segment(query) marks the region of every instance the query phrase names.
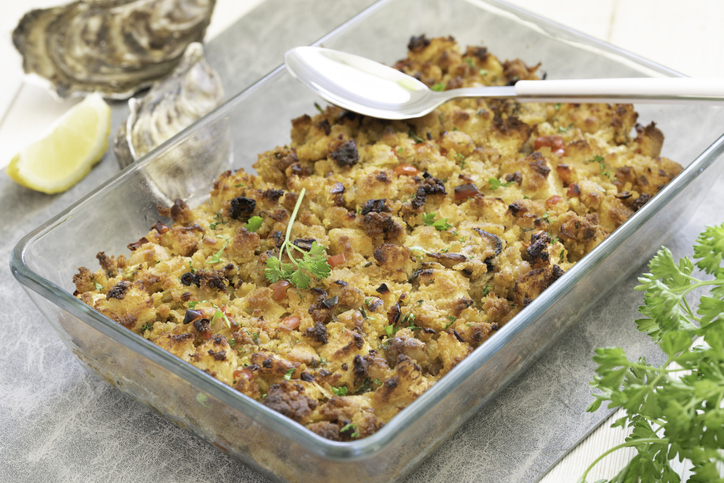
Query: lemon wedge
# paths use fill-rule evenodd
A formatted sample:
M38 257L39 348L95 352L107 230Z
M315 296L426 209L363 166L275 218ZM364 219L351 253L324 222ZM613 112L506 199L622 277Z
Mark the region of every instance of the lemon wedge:
M99 94L92 94L71 109L61 117L50 133L15 155L6 169L8 176L21 185L34 190L49 194L59 193L67 190L86 176L94 165L98 163L107 150L110 130L110 108Z

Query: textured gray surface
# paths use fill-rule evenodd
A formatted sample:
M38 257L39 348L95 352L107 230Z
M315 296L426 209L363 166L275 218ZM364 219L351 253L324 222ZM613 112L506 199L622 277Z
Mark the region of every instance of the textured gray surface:
M10 274L6 263L1 266L0 292L6 308L0 321L5 344L0 359L0 481L267 481L256 473L170 423L84 370L62 343ZM462 427L452 438L442 443L406 481L468 481L513 482L534 481L604 417L604 413L584 413L590 401L588 384L593 372L591 357L595 346L622 346L632 355L658 359L652 345L636 331L633 322L641 295L633 292L634 275L613 290L607 300L594 307L552 347L529 370ZM348 1L325 2L269 0L208 46L208 60L221 73L227 94L240 90L281 62L281 54L292 45L310 43L372 2ZM0 259L7 260L20 237L69 205L119 171L112 155L108 155L84 181L62 195L48 196L26 190L12 183L3 172L0 176L0 226L5 227L0 242ZM702 226L722 221L724 184L720 179L712 192L712 203L705 207L668 244L676 255L686 254ZM239 46L235 57L245 62L227 63L223 46ZM114 129L125 116L124 105L114 105Z

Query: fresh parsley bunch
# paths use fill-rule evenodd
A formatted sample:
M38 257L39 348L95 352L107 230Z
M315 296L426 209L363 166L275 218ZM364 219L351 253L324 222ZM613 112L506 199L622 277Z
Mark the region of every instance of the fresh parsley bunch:
M308 289L311 279L308 272L320 279L328 277L332 272L325 253L325 247L314 241L309 251L305 251L290 242L290 238L294 221L296 217L306 191L304 187L300 193L288 225L285 239L279 251L279 257L269 257L266 262L267 267L264 271L266 278L273 283L282 280L289 280L296 288ZM296 250L302 254L302 259L294 258L292 250ZM291 262L287 263L281 260L285 252Z
M709 227L698 237L694 250L695 264L686 256L677 263L668 249L662 248L649 264L650 272L642 276L636 289L645 292L644 305L638 309L646 317L636 321L639 330L650 335L668 357L661 367L652 366L643 359L631 363L621 348L598 348L593 359L598 365L592 386L600 391L588 410L595 411L606 400L609 408L624 408L627 414L614 423L613 427L629 425L633 430L626 442L607 451L586 470L580 481L585 482L589 470L607 454L623 447L635 447L638 453L611 482L679 482L680 478L668 464L674 458L690 460L693 464L692 482L723 482L715 463L724 461L724 411L723 407L724 395L724 269L721 264L724 253L724 225ZM711 287L708 296L701 297L695 312L685 297L700 287ZM712 277L702 280L691 275L696 267ZM699 337L703 338L703 343L693 341Z

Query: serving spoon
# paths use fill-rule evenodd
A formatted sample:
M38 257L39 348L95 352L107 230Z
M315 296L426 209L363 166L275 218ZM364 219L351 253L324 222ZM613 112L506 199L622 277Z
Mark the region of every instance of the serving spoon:
M344 52L318 47L296 47L285 54L286 69L297 79L328 102L348 110L369 116L386 119L405 119L423 116L450 99L465 97L514 98L520 102L556 102L677 103L711 103L724 104L724 79L662 78L641 78L531 81L521 80L511 86L474 87L437 91L430 89L422 82L397 70L366 58Z

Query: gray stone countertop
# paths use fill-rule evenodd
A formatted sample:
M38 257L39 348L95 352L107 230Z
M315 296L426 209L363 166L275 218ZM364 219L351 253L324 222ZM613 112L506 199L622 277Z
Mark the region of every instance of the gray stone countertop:
M0 356L0 482L64 481L130 481L188 482L266 481L263 477L164 419L86 371L63 344L11 274L6 261L1 267L0 292L6 307L0 320L4 343ZM640 294L634 292L635 274L616 287L611 297L596 305L527 371L438 448L405 480L409 482L478 481L534 481L605 417L605 412L585 413L590 400L588 382L593 376L592 350L601 345L624 347L630 354L656 355L651 343L634 328ZM372 3L347 0L321 6L311 0L288 2L269 0L242 19L246 28L228 34L237 41L256 38L265 49L241 70L233 72L236 91L247 86L280 63L282 52L295 45L310 43ZM0 243L0 259L9 260L10 252L21 237L120 171L111 153L83 181L64 194L49 196L25 190L0 173L0 225L4 228ZM677 256L689 254L694 239L705 225L722 222L724 198L715 195L667 244ZM280 28L282 8L306 28L285 30ZM113 106L113 133L127 112L124 104ZM718 179L711 193L722 193L724 182ZM223 34L214 41L225 41Z

